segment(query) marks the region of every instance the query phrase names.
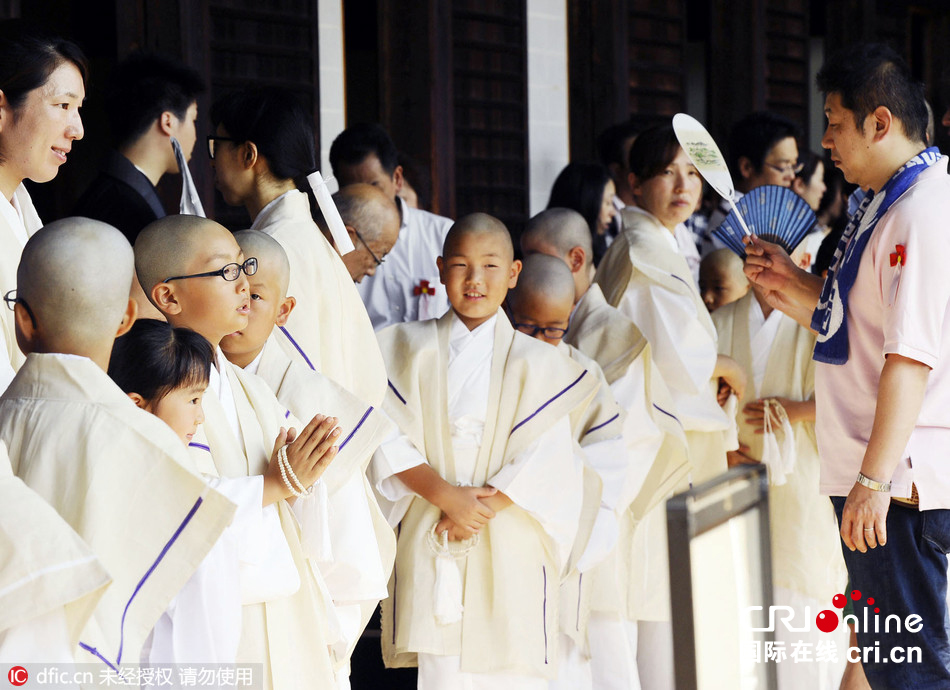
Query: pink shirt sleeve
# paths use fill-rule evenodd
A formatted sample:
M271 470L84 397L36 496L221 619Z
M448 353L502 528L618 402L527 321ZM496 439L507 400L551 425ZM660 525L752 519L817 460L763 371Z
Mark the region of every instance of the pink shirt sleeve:
M922 203L919 195L913 205L896 203L876 241L874 261L884 310L883 321L884 340L883 355L894 353L915 360L933 368L939 360L945 331L944 324L950 304L950 218L941 217L939 205Z

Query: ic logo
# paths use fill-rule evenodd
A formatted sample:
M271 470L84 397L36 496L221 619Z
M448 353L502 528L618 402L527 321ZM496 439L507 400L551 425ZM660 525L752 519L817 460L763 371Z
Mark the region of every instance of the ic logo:
M28 672L23 666L14 666L8 672L8 681L15 686L23 686L28 680Z

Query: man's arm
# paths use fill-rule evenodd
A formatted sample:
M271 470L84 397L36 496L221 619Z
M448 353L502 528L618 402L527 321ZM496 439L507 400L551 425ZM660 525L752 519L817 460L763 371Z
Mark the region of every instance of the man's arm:
M914 360L895 354L888 354L880 377L874 421L871 434L860 471L870 479L883 482L889 481L903 454L920 412L931 367ZM886 517L890 502L890 493L874 491L856 482L847 498L843 511L840 534L849 549L862 551L886 543Z
M822 278L800 269L780 246L755 237L754 240L746 238L745 243L746 257L744 271L749 280L762 288L767 302L810 330L812 315L818 303L824 282Z

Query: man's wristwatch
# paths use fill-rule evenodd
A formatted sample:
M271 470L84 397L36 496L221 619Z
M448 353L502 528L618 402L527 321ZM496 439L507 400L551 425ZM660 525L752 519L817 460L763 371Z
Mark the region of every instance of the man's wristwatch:
M881 492L890 492L891 486L891 482L882 482L876 481L868 477L859 471L856 482L874 491Z

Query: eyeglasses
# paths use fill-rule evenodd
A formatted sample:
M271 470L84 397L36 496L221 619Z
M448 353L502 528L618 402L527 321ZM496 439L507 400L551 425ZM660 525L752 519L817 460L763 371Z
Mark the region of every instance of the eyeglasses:
M538 333L543 333L544 337L552 340L564 338L569 328L542 327L532 324L518 323L513 321L512 325L514 329L535 338Z
M253 257L247 259L243 264L237 263L230 263L215 271L206 272L195 274L169 277L160 282L166 283L175 280L191 278L220 276L227 281L236 281L242 272L248 276L252 276L257 272L258 266L258 259Z
M19 303L23 306L29 316L34 329L37 329L37 323L33 313L26 301L16 295L17 291L18 290L14 289L7 292L3 297L3 299L7 306L13 312L15 308L15 304Z
M385 262L385 258L378 258L372 251L367 243L362 237L359 232L354 229L354 231L357 237L364 246L376 264L378 266Z
M207 141L207 151L210 159L214 161L215 155L215 141L223 141L238 142L239 140L229 137L214 135L207 135L206 139Z
M804 168L804 163L797 161L793 163L789 162L781 166L766 162L764 162L764 165L783 175L791 174L796 175Z

